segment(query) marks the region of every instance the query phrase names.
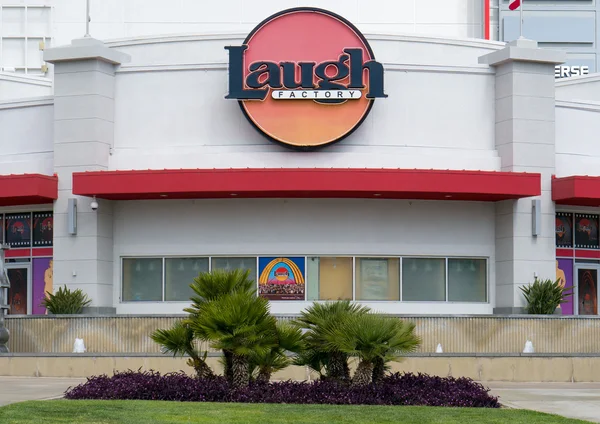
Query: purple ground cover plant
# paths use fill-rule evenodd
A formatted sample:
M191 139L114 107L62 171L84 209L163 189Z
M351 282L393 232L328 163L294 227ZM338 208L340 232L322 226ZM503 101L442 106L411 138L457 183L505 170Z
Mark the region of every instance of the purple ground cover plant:
M152 371L143 372L139 371L116 372L112 377L104 375L92 377L83 383L66 391L65 398L75 400L85 399L108 400L153 400L199 402L287 403L293 404L372 405L396 405L499 408L498 398L489 395L489 390L482 385L468 378L437 377L424 374L398 373L386 376L380 383L356 387L352 387L333 381L320 380L311 382L296 382L292 381L263 383L252 383L247 387L235 390L231 389L226 379L221 377L205 380L191 377L182 372L165 374Z

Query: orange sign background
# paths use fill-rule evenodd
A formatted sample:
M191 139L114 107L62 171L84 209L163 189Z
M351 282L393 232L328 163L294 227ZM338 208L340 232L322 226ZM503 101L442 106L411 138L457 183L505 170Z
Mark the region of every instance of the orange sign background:
M248 37L244 44L248 45L244 60L244 80L249 73L248 68L251 63L264 61L283 62L312 62L337 61L345 48L361 48L363 52L363 62L374 59L362 36L347 21L326 12L305 9L279 15L258 26ZM315 147L324 145L340 139L352 132L362 121L370 110L373 100L365 97L369 84L367 72L363 70L363 81L366 88L362 90L362 97L358 100L349 100L341 104L321 104L311 100L276 100L271 97L271 90L264 101L241 100L242 107L250 121L272 139L287 144L300 147ZM347 78L339 82L344 85L348 83ZM330 67L333 76L335 69Z

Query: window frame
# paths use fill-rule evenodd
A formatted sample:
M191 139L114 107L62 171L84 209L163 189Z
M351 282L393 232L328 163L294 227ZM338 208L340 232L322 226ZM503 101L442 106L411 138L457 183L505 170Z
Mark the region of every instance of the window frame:
M213 258L256 258L255 264L257 276L256 287L258 292L259 258L272 256L299 257L305 257L305 300L292 301L288 300L272 300L268 302L314 302L319 303L328 302L325 300L308 300L308 288L309 282L307 272L309 258L324 258L341 257L352 259L352 302L361 303L373 303L377 304L396 303L421 304L458 304L481 305L490 303L491 282L490 257L482 256L451 255L447 256L437 255L362 255L340 254L289 254L283 255L279 254L241 254L191 255L180 254L166 255L132 255L120 255L120 280L119 303L126 304L157 303L171 304L169 303L190 304L189 300L184 301L166 300L166 259L190 259L197 258L208 259L208 272L212 271ZM408 301L403 299L403 287L404 283L402 272L404 264L404 259L443 259L445 275L445 300L435 301ZM398 278L399 300L357 300L356 268L357 260L362 258L385 259L398 259ZM123 300L124 285L123 272L123 265L124 259L162 259L162 301L137 301ZM474 302L462 301L449 301L449 259L483 260L486 268L485 275L485 282L486 296L485 301Z

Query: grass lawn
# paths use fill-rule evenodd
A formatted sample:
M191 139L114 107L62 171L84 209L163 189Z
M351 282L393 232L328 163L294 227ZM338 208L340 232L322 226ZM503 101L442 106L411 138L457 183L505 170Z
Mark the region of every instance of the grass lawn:
M240 423L257 424L282 423L307 424L354 423L358 424L379 423L405 423L424 424L428 423L463 424L468 422L482 424L494 423L527 424L572 424L585 422L528 411L501 409L470 409L419 407L377 406L286 405L276 404L183 403L151 401L77 401L55 400L53 401L34 401L19 403L0 408L0 423L13 424L51 424L58 423L95 424L212 423Z

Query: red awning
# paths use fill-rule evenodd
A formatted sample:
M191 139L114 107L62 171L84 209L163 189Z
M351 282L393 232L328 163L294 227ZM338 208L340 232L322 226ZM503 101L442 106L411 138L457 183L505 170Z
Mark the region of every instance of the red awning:
M73 174L73 194L115 200L153 199L228 198L369 198L495 201L535 196L541 193L540 174L532 173L438 170L370 169L312 169L285 168L281 169L217 169L171 170L98 171Z
M38 174L17 174L15 175L0 175L0 206L16 206L23 205L52 203L58 196L58 178L55 176L50 176Z
M552 198L557 204L561 204L577 206L600 206L600 177L588 176L568 176L570 177L553 178L552 183Z

